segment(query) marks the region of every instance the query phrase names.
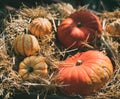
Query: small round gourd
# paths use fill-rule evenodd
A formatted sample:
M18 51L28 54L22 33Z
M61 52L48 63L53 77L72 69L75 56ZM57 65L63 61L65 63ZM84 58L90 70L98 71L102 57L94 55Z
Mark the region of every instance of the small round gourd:
M60 88L61 92L68 95L80 95L78 94L85 96L85 95L89 95L95 92L96 91L100 90L111 77L113 73L113 66L110 60L106 55L99 51L95 50L89 50L89 51L78 53L75 55L71 57L69 57L60 64L58 65L59 71L57 72L58 76L57 82L62 84L65 86L61 87Z
M120 19L119 19L115 21L113 21L113 22L106 25L106 30L109 34L114 35L120 35Z
M21 62L19 65L18 72L24 80L26 80L33 81L38 79L39 81L39 78L44 77L46 77L48 74L48 69L47 71L48 66L45 61L45 58L41 56L29 56L31 57L27 57L22 61Z
M39 43L36 37L30 34L20 34L22 35L18 35L15 39L13 46L14 50L16 54L19 54L23 56L29 56L34 54L38 51L39 51L40 48Z
M52 25L50 21L46 18L38 18L34 19L30 24L29 27L29 31L34 35L38 37L42 37L46 35L46 34L50 34L52 31Z

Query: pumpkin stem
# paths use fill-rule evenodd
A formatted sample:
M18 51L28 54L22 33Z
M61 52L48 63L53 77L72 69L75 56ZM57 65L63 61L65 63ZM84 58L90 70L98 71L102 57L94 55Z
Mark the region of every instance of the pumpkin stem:
M29 73L33 72L34 68L33 70L33 67L29 66L31 67L28 67L28 71Z
M76 63L76 66L78 66L82 64L82 60L78 60Z
M26 28L24 28L24 33L27 34L28 33L28 29Z
M82 26L81 22L78 22L77 25L77 27L82 27Z

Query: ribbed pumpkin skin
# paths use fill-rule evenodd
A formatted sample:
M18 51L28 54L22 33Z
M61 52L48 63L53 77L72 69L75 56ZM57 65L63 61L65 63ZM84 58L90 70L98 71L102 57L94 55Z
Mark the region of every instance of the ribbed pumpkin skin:
M27 57L20 63L19 67L18 72L22 77L24 80L34 81L35 80L39 80L39 78L44 77L46 77L48 75L48 71L47 70L48 66L45 61L45 58L41 56L29 56L31 57Z
M40 47L38 41L35 36L28 34L20 34L22 35L18 35L15 40L14 43L13 47L15 52L18 54L22 55L23 56L29 56L35 54L38 50L39 52Z
M29 26L29 29L32 34L38 37L42 37L46 35L46 34L50 34L52 31L52 25L50 21L48 19L44 18L37 18L33 20Z
M109 34L114 35L120 35L120 19L119 19L115 21L113 21L113 22L106 25L106 29L105 29Z
M74 12L74 13L70 15L70 17L62 21L60 25L59 24L58 29L57 36L59 40L65 48L72 46L71 48L76 48L81 46L81 41L85 41L88 37L88 40L86 41L90 42L92 41L95 36L96 36L96 37L101 35L102 29L102 28L99 18L91 12L87 11L78 11Z
M73 56L68 58L59 65L59 70L57 74L58 74L58 78L57 82L59 83L63 83L63 85L68 85L68 86L60 88L61 92L62 92L68 95L77 95L79 94L85 96L85 95L89 95L95 91L96 91L103 87L105 84L111 77L113 73L113 67L111 62L109 58L101 52L97 51L94 51L90 50L90 51L79 53ZM82 64L77 63L77 61L82 61Z

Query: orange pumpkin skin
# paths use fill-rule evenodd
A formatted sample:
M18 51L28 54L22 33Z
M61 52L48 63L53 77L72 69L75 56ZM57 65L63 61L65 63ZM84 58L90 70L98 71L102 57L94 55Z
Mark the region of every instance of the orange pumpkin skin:
M23 56L29 56L35 54L38 50L39 52L40 47L38 41L35 36L28 34L20 34L22 35L18 35L15 40L14 43L13 47L15 52L17 53L15 54L19 54Z
M109 80L113 73L113 67L111 62L109 58L101 52L97 51L94 51L90 50L90 51L79 53L73 56L68 58L59 65L58 78L57 83L63 83L64 87L60 88L61 92L62 92L68 95L77 95L79 94L85 96L93 93L98 90L105 85L105 83Z
M45 61L45 58L41 56L29 56L31 57L26 57L19 65L18 72L24 80L32 81L37 80L39 80L39 78L44 77L46 77L48 75L48 71L47 70L48 66Z
M119 19L115 21L114 20L111 24L110 22L106 27L106 30L109 34L114 35L120 35L120 19Z
M36 18L36 20L35 18L29 26L29 29L32 34L38 37L42 37L46 35L46 34L50 34L52 31L52 25L50 21L48 19L44 18Z
M58 27L58 29L57 36L59 40L65 48L67 48L71 46L71 48L75 48L80 47L81 43L81 41L85 41L88 37L88 40L86 41L91 42L96 35L97 33L97 36L100 36L102 31L102 27L98 17L91 12L87 11L78 11L74 12L74 13L70 15L70 17L64 20L63 21Z

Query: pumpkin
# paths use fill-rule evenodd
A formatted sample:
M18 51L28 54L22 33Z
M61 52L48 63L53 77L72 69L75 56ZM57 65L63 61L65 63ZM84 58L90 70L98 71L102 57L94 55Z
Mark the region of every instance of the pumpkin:
M46 18L35 18L31 23L29 26L29 29L32 34L38 37L42 37L46 35L46 34L50 34L52 31L52 25L50 21Z
M23 56L29 56L35 54L38 50L39 52L40 47L38 41L35 36L34 36L30 34L22 34L20 35L19 35L15 38L13 46L14 50L16 54L19 54Z
M27 80L32 81L36 79L37 80L39 80L40 77L46 77L48 73L47 69L48 67L48 66L45 61L45 58L41 56L29 56L31 57L27 57L22 61L21 62L19 65L18 72L24 80Z
M102 31L102 27L99 19L96 15L89 11L85 11L82 10L78 11L77 11L71 14L69 18L67 18L61 22L61 23L58 27L57 36L59 40L65 48L71 47L72 48L77 48L81 46L81 42L87 41L88 42L92 42L92 40L96 37L100 37Z
M112 35L120 35L120 19L119 19L115 21L114 21L111 23L107 24L106 29L107 32Z
M113 68L112 64L110 60L106 55L99 51L95 50L91 50L84 52L80 52L76 54L73 56L69 57L58 65L59 71L58 69L58 73L57 71L58 78L56 82L65 86L60 87L60 91L64 93L64 94L71 95L77 95L79 94L84 96L89 95L93 93L103 87L105 84L111 77L113 73Z

